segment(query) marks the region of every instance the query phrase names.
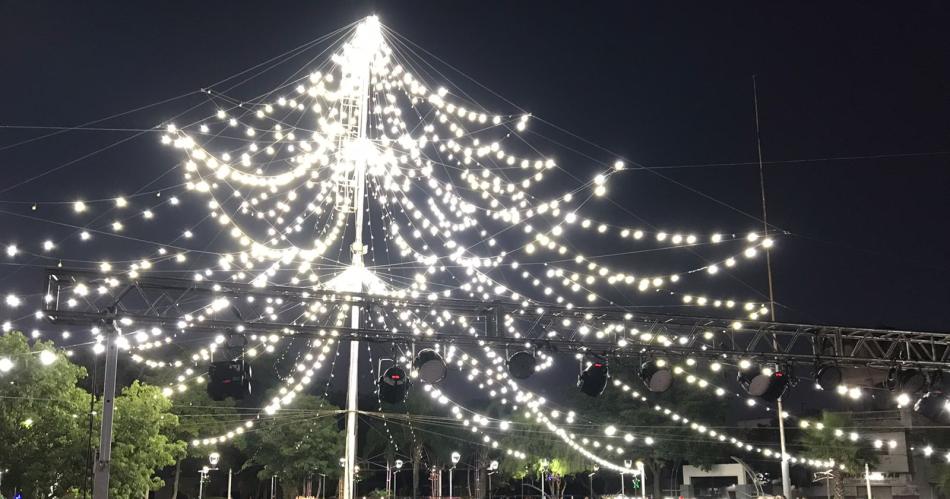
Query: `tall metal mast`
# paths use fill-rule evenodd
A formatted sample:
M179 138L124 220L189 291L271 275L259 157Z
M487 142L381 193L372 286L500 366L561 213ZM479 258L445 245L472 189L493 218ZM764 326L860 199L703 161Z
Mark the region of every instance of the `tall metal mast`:
M760 133L756 75L752 75L753 85L754 109L756 140L762 208L762 217L764 236L768 235L769 229L765 191L764 169ZM783 496L787 499L791 499L791 490L789 456L786 450L786 440L783 403L781 397L776 402L776 406L778 418L781 458L781 472ZM770 253L769 248L764 248L765 251L770 310L770 319L776 322L774 292ZM773 346L778 347L778 337L773 335Z
M370 86L370 66L372 62L372 54L378 49L373 43L378 43L378 22L375 16L370 16L359 26L354 42L357 46L353 47L358 56L349 60L353 67L343 69L350 72L355 81L351 94L345 98L341 105L345 129L353 131L352 120L357 119L355 136L348 132L350 143L344 145L352 159L352 184L345 185L342 190L338 187L337 196L354 196L348 204L355 213L354 240L351 246L351 261L348 271L349 275L350 292L363 292L364 255L366 251L362 241L366 163L368 156L367 151L356 152L367 147L367 121ZM343 494L342 499L353 499L355 495L356 437L358 402L359 356L360 342L352 339L349 346L350 350L347 388L346 427ZM352 305L350 327L359 330L362 311L358 305Z

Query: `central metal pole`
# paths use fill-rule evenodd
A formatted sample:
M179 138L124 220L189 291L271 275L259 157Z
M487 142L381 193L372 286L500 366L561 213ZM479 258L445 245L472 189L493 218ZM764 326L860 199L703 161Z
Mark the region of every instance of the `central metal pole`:
M352 340L350 344L349 366L348 370L344 481L343 499L353 499L355 495L356 440L358 405L359 353L360 341ZM354 279L352 292L362 292L363 256L365 252L362 241L366 160L365 155L360 155L355 161L355 204L354 242L351 247L351 261L350 268ZM370 61L366 59L364 68L360 68L360 82L358 87L360 102L357 140L361 142L366 141L367 131L367 122L370 80ZM351 308L351 328L360 329L360 307L354 304Z
M768 237L769 229L765 191L764 167L760 133L756 76L752 75L754 104L756 139L762 209L762 219L764 230L763 237ZM780 441L782 482L783 496L787 499L791 499L791 485L790 480L789 457L786 451L786 440L783 415L784 415L782 400L778 399L777 405ZM770 254L770 248L764 247L766 261L771 321L776 321L774 291ZM777 336L773 335L773 344L775 351L779 351Z
M93 499L108 499L111 465L111 455L115 390L116 386L118 347L117 340L120 330L110 323L106 337L106 352L104 379L102 416L99 452L95 465L93 487Z

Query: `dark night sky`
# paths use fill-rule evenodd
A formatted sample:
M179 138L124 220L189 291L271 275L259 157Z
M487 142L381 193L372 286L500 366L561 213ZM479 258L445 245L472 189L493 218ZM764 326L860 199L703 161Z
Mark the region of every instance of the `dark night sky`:
M754 135L751 74L758 74L763 147L768 164L766 173L771 223L793 234L780 239L774 260L779 320L946 330L950 321L950 273L946 191L950 185L950 47L948 7L940 2L918 2L915 10L889 2L822 2L761 5L757 2L505 2L404 2L235 2L218 0L198 2L0 2L1 125L74 125L201 88L373 12L382 22L526 110L632 160L650 167L742 163L734 165L655 170L745 212L760 214ZM0 201L75 198L137 187L173 165L173 158L148 138L123 145L0 195ZM759 228L757 223L647 171L628 172L614 197L643 219L659 226ZM0 152L0 190L129 135L125 133L73 132ZM199 101L184 99L108 122L121 127L151 127ZM0 214L0 240L35 244L51 229ZM0 289L36 290L31 274L7 265L0 269ZM0 147L47 132L0 129ZM447 73L458 86L486 95L456 74ZM785 162L790 160L862 156L852 160ZM747 282L762 292L766 288L761 273ZM28 206L3 204L3 209L28 214ZM613 157L586 145L587 151L608 162ZM267 88L237 88L249 96ZM586 165L563 165L583 173Z

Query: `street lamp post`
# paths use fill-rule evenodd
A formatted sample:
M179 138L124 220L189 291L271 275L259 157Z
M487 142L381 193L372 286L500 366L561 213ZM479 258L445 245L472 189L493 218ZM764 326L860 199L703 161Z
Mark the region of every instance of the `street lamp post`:
M450 468L449 485L449 496L453 498L453 480L454 470L456 465L459 461L461 457L460 453L456 451L452 451L451 457L452 467Z
M203 499L203 494L204 484L206 480L210 470L209 466L203 466L200 471L199 486L199 490L198 499Z
M209 480L210 471L219 469L216 467L220 461L220 454L217 452L212 452L209 456L209 462L210 466L205 466L200 469L199 492L198 499L202 499L203 495L204 483Z
M621 496L625 498L625 491L624 474L622 470L620 474L621 482ZM633 461L631 460L624 460L624 465L626 469L630 469L633 465Z
M597 472L600 468L598 466L594 466L592 472L588 474L589 482L589 489L590 499L594 499L594 494L593 487L592 483L593 477Z
M488 482L488 499L492 498L491 476L497 472L499 464L498 460L491 460L489 467L489 473L487 474Z
M400 459L395 459L395 469L393 472L393 486L392 484L393 492L393 496L395 497L397 496L398 474L401 471L404 464L404 461Z
M544 499L545 493L544 482L545 484L545 470L547 469L549 462L547 459L543 459L540 461L541 469L541 498Z
M646 495L645 488L646 487L645 476L644 463L638 460L636 463L637 468L639 472L641 480L640 479L641 487L641 499L646 499Z

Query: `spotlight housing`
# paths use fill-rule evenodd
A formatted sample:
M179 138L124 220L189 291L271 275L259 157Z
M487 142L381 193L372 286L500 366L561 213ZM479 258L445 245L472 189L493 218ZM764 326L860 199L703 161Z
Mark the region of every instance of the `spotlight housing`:
M382 401L393 404L401 403L405 401L410 387L410 381L404 369L398 366L394 366L387 369L379 379L377 383L379 391L379 397Z
M936 423L945 424L950 424L950 398L942 390L931 390L924 394L914 405L914 411L919 414Z
M923 372L916 369L902 369L897 366L889 370L885 385L890 391L895 392L915 393L923 390L927 384L927 380Z
M438 383L444 379L446 375L446 365L441 355L433 349L424 349L418 352L413 362L413 367L418 373L420 379L427 383L432 384Z
M248 397L252 394L251 381L252 373L250 363L240 360L224 360L210 363L208 370L209 380L206 388L209 396L212 400L221 401L229 397L240 400Z
M652 359L645 362L641 365L639 374L641 379L648 390L655 393L660 393L664 392L670 388L673 382L673 375L671 371L665 363L661 363Z
M526 379L534 373L537 365L537 360L533 353L525 350L513 353L507 360L507 366L509 374L516 379Z
M817 385L824 391L833 391L842 384L843 376L842 371L837 366L829 365L824 365L817 369L815 376Z
M784 395L788 388L789 384L789 378L788 373L778 369L772 370L764 370L760 368L739 372L737 380L744 390L751 396L760 398L767 401L773 402L778 400Z
M596 397L603 393L610 377L609 373L609 369L606 361L597 359L579 375L577 385L582 392L592 397Z

